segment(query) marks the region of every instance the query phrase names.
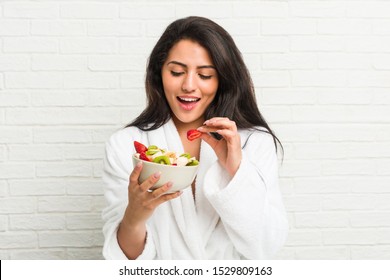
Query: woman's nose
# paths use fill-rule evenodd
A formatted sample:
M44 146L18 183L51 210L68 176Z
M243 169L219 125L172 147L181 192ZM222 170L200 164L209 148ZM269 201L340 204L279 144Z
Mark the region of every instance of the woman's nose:
M196 87L196 83L194 75L188 73L185 77L183 81L182 88L183 92L187 92L186 93L195 91Z

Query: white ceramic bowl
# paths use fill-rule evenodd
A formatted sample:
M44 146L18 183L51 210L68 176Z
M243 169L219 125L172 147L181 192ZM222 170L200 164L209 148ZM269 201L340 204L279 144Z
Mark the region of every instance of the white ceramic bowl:
M159 180L152 189L160 187L169 181L173 183L173 185L169 192L170 193L178 191L190 187L197 173L198 167L200 165L192 166L178 166L166 165L150 162L144 161L139 159L133 155L132 158L134 166L140 161L144 164L139 178L139 182L143 182L151 175L157 172L162 172Z

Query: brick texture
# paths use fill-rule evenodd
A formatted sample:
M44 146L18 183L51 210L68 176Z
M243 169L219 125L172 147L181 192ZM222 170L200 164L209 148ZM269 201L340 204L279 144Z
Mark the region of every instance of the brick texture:
M260 109L283 143L285 151L280 167L281 188L290 223L288 242L276 258L283 259L389 259L390 252L390 1L279 0L240 1L236 0L188 1L163 0L159 1L111 1L107 0L85 1L0 1L0 259L102 259L101 248L103 243L101 213L104 203L101 178L104 143L113 132L137 116L145 104L143 83L146 60L153 46L167 24L176 18L191 15L207 16L224 26L233 36L252 74Z

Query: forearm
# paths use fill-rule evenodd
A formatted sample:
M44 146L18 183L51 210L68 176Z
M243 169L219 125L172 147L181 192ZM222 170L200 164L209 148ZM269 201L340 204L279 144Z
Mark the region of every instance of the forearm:
M142 224L134 226L129 224L123 219L119 226L117 234L118 243L124 253L128 258L133 260L137 258L143 251L145 246L146 236L146 225Z

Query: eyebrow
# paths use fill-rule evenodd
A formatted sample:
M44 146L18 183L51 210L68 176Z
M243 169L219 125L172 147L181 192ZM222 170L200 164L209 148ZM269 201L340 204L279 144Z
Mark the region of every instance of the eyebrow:
M189 67L185 64L177 61L169 61L171 62L167 63L167 65L172 64L174 64L187 68ZM216 69L215 66L211 65L201 65L203 66L198 66L197 69L209 68Z

